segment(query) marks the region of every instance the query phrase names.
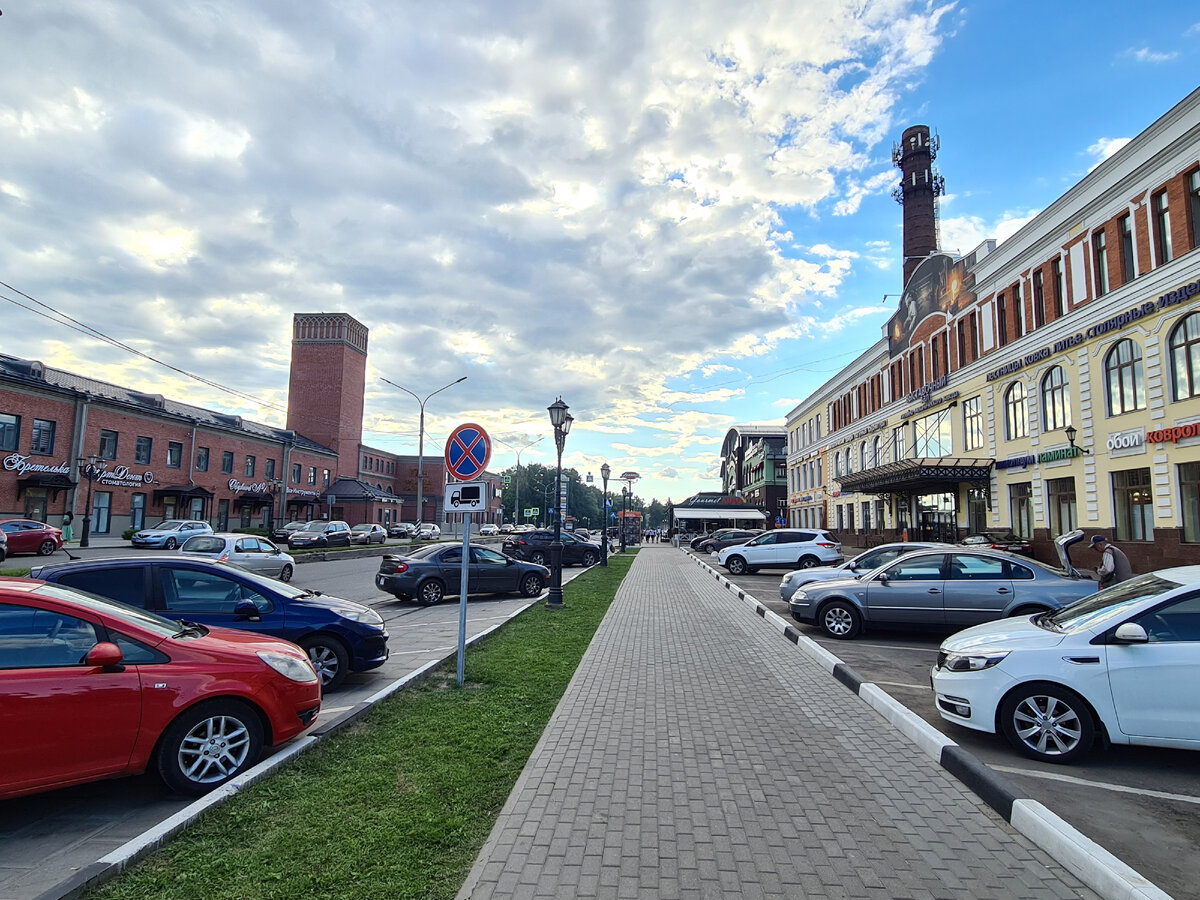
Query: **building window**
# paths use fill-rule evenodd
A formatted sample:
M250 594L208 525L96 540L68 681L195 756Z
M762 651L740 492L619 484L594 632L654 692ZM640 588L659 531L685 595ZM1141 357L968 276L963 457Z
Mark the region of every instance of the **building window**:
M167 451L167 466L170 468L181 468L183 446L181 442L169 441Z
M1105 360L1105 373L1107 388L1108 415L1113 416L1146 408L1146 392L1140 347L1130 339L1122 339L1111 349Z
M330 483L331 477L331 471L328 469L322 469L322 485L327 487Z
M1189 207L1191 215L1191 233L1193 249L1200 246L1200 170L1195 170L1189 176Z
M1024 333L1025 329L1023 300L1019 284L1015 285L1012 292L1013 298L1012 309L1013 307L1013 318L1016 328L1015 333L1018 338Z
M296 484L300 484L302 477L302 468L300 463L296 463L292 465L291 481Z
M950 456L952 452L952 441L950 415L950 408L941 411L925 417L914 423L914 453L917 458L934 458Z
M256 464L256 457L252 455L247 455L244 467L244 476L248 478L252 478L255 476Z
M144 493L135 493L131 495L130 504L130 527L136 530L139 530L145 527L145 514L147 495Z
M906 448L905 445L905 426L894 427L892 437L893 461L899 461L905 459Z
M963 403L964 434L964 451L980 450L984 445L984 428L981 397L976 396Z
M1153 541L1153 504L1150 468L1112 472L1116 541Z
M1039 269L1033 273L1033 307L1035 327L1040 328L1045 324L1045 298L1043 272Z
M52 455L54 450L56 422L34 418L33 422L30 452L36 455Z
M1065 307L1065 288L1061 258L1052 260L1052 271L1054 286L1054 303L1055 317L1059 318L1064 315Z
M1092 238L1095 297L1101 297L1109 291L1107 260L1106 235L1102 229L1093 234Z
M309 467L308 472L308 485L316 485L317 481L317 471L315 467Z
M1167 192L1163 191L1153 197L1152 205L1155 225L1156 249L1156 261L1159 266L1173 260L1170 215Z
M210 449L207 447L198 447L196 454L196 471L207 472L209 468L209 463Z
M117 455L118 443L118 433L114 431L102 429L99 435L99 456L104 459L109 460L115 460Z
M1046 479L1050 534L1051 538L1070 532L1077 527L1077 511L1074 478Z
M882 464L882 439L877 435L872 442L872 466L877 467Z
M222 456L222 466L221 470L223 474L232 474L234 465L234 455L232 451L223 451Z
M135 449L134 458L136 464L145 465L151 464L152 458L152 453L153 439L147 436L137 436L135 443Z
M1033 538L1033 518L1032 487L1030 482L1009 485L1010 505L1010 511L1013 533L1022 538Z
M1043 432L1047 433L1060 430L1072 424L1068 383L1063 367L1055 365L1051 368L1041 382L1041 399L1043 414Z
M0 414L0 450L11 451L17 451L19 447L20 417L12 414Z
M1008 334L1007 323L1008 321L1005 297L1002 293L997 296L998 334L999 346L1005 346L1008 342Z
M1183 513L1183 541L1191 543L1200 543L1200 462L1191 462L1178 465L1181 505Z
M93 501L91 531L94 534L106 534L110 533L111 523L112 492L98 491L93 496Z
M1135 279L1136 269L1132 223L1132 217L1127 214L1119 220L1121 237L1122 280L1125 284Z
M1005 431L1007 440L1028 437L1028 421L1025 392L1022 382L1014 382L1005 393Z
M1173 399L1179 401L1200 395L1200 313L1192 313L1178 323L1171 333L1169 341L1170 359L1173 382Z
M264 474L264 479L271 480L275 478L276 466L276 460L272 458L266 459L264 465L265 469Z

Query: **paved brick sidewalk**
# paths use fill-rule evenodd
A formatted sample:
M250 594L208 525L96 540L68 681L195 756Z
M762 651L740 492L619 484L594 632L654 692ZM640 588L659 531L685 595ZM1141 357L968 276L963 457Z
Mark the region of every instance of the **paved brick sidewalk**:
M635 897L1014 898L1095 897L1093 893L988 809L982 802L676 549L643 547L458 896L466 897Z

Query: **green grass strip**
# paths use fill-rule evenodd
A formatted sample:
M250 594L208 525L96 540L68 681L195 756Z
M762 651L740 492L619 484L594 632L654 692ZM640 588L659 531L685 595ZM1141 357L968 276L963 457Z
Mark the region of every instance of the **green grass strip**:
M88 897L115 900L174 898L249 900L256 898L453 898L462 884L632 562L633 554L609 556L609 568L595 567L563 588L566 609L552 612L539 603L467 651L462 688L457 685L454 659L424 680L381 702L370 714L203 817L179 837Z

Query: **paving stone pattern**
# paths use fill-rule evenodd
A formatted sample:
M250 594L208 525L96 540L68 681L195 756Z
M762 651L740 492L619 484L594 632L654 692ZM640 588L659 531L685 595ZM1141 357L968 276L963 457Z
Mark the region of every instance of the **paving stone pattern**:
M653 897L974 898L1061 898L1096 896L992 812L978 799L684 555L665 546L642 549L459 895L463 898Z

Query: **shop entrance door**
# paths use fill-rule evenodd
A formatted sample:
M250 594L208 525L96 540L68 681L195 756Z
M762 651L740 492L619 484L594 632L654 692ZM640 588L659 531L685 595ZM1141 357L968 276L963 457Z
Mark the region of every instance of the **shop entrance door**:
M918 499L918 524L919 538L923 540L953 543L957 541L955 495L948 493L922 495Z
M47 520L47 499L44 491L39 491L31 490L26 492L25 499L24 514L25 518L31 519L45 523Z

